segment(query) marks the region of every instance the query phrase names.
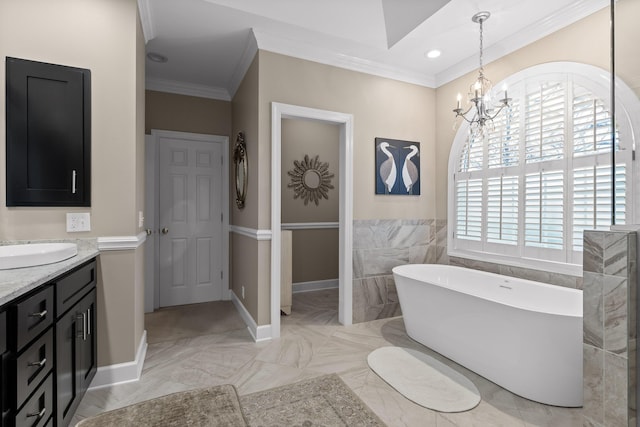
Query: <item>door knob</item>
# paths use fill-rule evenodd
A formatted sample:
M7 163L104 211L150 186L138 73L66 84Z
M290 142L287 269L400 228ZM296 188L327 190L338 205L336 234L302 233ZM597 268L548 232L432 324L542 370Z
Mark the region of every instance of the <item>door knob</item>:
M162 234L167 234L169 231L170 230L166 227L163 227L161 230Z

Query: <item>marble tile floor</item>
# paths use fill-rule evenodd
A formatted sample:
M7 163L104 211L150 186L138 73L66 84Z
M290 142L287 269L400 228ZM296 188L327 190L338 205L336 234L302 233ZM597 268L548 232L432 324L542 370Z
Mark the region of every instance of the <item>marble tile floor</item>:
M292 314L282 318L281 339L254 344L246 328L160 341L149 345L141 379L137 382L88 391L78 409L72 425L90 415L170 393L194 388L227 383L234 384L241 395L295 382L328 373L337 373L384 422L391 426L435 426L439 427L486 426L525 427L541 426L558 427L582 426L581 409L558 408L539 404L517 396L433 352L408 338L401 318L382 319L346 327L339 325L337 309L337 289L295 294ZM369 369L365 358L372 350L389 344L418 349L435 357L469 378L478 388L482 397L481 403L472 410L460 413L438 413L412 403L394 390Z

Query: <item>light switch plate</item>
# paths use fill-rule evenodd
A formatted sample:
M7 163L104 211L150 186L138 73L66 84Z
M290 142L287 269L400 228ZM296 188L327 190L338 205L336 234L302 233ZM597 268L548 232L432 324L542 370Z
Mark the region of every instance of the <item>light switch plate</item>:
M66 226L67 232L85 232L91 230L90 219L90 213L66 213Z

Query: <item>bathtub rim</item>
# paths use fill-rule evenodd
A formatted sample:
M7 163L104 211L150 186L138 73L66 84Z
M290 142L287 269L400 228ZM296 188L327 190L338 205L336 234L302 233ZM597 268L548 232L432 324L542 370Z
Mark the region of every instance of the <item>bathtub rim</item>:
M395 275L408 279L414 280L418 282L435 286L460 294L482 299L495 303L534 313L572 318L583 318L583 309L582 300L583 290L555 285L542 282L505 275L471 268L452 265L419 263L411 263L397 266L391 269L397 286L398 286ZM511 279L560 292L564 292L572 294L580 294L581 304L578 305L579 313L571 312L563 312L555 310L535 309L520 305L509 303L502 300L473 292L466 292L437 283L432 282L420 277L404 274L403 271L416 266L426 266L433 268L445 270L445 269L466 270L482 276L493 277L501 277Z

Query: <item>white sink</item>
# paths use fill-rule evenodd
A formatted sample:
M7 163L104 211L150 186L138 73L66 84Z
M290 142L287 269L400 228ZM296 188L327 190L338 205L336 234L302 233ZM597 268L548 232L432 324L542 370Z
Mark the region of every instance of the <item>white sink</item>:
M73 243L35 243L33 244L24 244L0 246L0 270L29 267L59 262L77 255L77 244Z

